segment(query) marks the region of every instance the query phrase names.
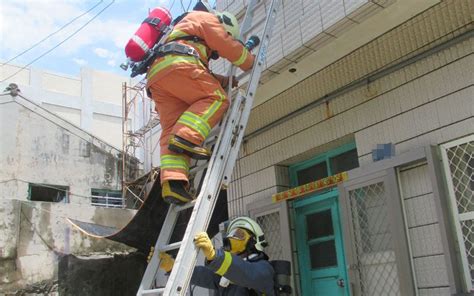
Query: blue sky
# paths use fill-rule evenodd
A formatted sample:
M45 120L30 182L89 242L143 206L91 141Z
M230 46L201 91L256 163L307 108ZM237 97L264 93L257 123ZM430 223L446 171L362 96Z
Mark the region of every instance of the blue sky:
M3 63L18 55L82 14L86 14L23 55L9 63L22 66L29 63L61 42L86 23L108 5L113 3L86 26L72 37L62 44L31 65L31 67L68 75L79 76L81 66L86 66L103 71L112 72L123 75L129 75L118 67L125 59L124 46L151 9L158 6L164 6L170 9L174 18L183 12L183 7L192 7L198 1L192 0L136 0L132 1L120 0L88 1L70 0L0 0L0 61Z

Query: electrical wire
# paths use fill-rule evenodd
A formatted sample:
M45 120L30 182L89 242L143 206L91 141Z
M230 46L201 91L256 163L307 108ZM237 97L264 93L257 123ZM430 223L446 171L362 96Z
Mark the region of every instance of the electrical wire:
M76 30L62 41L30 62L11 75L4 79L0 81L0 82L4 82L9 79L15 76L20 72L24 70L24 69L32 64L64 43L71 38L85 27L90 23L115 2L115 0L113 0L95 15L90 19L83 25Z
M24 212L22 208L21 211L20 209L21 213L24 217L26 221L30 224L33 229L31 230L37 235L47 248L51 251L56 254L61 254L63 253L57 250L47 242L36 228L34 224L32 222Z
M17 179L12 179L2 180L1 179L0 184L7 183L14 181L18 181L20 182L32 184L39 187L55 189L55 190L60 191L67 193L67 197L66 195L68 205L69 204L74 204L83 205L83 203L74 203L70 202L69 196L73 196L85 198L90 200L92 197L92 195L90 196L83 195L74 193L66 189L61 188L50 185L31 182L24 180L16 178ZM134 196L136 200L137 198L142 204L145 202L136 196ZM123 196L123 200L125 201L126 197L127 196ZM130 191L133 195L134 193Z
M2 67L8 64L19 57L28 52L49 38L54 35L61 31L75 21L88 13L94 9L98 6L104 1L102 0L101 0L89 9L80 15L74 18L70 21L62 26L57 30L39 41L27 49L5 62L0 65Z
M174 6L175 2L175 0L173 0L170 6L169 10L171 11Z
M180 0L181 6L183 10L183 13L187 12L188 11L189 11L191 4L193 0L189 0L187 8L184 7L184 5L183 0Z
M15 181L20 181L20 182L32 184L39 187L54 189L58 191L61 191L67 193L69 194L67 195L81 197L89 199L92 197L74 193L66 189L61 188L50 185L37 183L31 182L24 180L16 178L17 179L12 179L4 180L0 181L0 184Z

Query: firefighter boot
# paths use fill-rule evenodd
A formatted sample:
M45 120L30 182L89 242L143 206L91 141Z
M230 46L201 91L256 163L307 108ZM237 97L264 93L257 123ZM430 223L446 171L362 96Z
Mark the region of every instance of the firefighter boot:
M176 153L185 154L189 156L194 159L201 160L206 160L210 158L211 152L207 149L194 144L178 136L174 135L170 137L168 149Z
M182 205L193 200L194 196L188 191L186 182L181 180L165 180L162 185L162 197L167 203L172 204L178 204Z

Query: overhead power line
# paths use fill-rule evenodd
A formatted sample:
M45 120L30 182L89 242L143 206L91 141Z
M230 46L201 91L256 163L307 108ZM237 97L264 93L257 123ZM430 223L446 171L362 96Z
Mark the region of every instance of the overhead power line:
M90 23L108 8L116 1L114 0L113 0L102 9L95 15L84 24L76 30L70 35L56 45L33 60L8 77L0 81L1 82L3 82L13 77L38 60L50 52L64 43L71 38L85 27Z
M187 8L185 8L185 6L183 2L183 0L180 0L180 3L183 10L183 13L187 12L188 10L189 12L189 9L193 0L189 0ZM174 0L173 3L174 5Z
M82 17L94 9L98 6L104 1L102 0L101 0L89 9L62 26L57 30L39 41L27 49L5 62L1 64L1 67L8 64L19 57L28 52L54 35L58 33L74 22L78 19Z

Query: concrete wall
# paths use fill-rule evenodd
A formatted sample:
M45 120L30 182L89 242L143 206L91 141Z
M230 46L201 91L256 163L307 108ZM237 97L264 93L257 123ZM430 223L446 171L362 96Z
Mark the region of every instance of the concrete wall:
M402 168L400 172L401 193L403 198L406 213L408 233L410 240L412 251L412 255L418 288L421 295L449 295L451 291L446 264L445 254L448 250L444 250L441 235L439 223L440 218L437 213L436 205L434 200L433 187L429 178L428 166L426 163L422 163L417 166L413 167Z
M27 68L7 81L0 83L0 90L4 89L11 83L17 84L25 97L39 104L43 107L60 116L81 128L117 147L122 147L122 83L126 82L130 85L130 78L110 73L102 72L85 67L81 69L80 77L76 77L52 73L33 68ZM19 70L22 66L4 65L0 70L0 79L5 78Z
M58 280L58 265L63 255L92 256L109 256L117 252L130 252L131 248L120 244L85 236L72 228L66 220L68 218L119 228L125 225L134 214L134 210L110 209L91 206L91 189L121 190L121 152L112 146L100 140L57 115L20 96L12 97L8 92L0 95L0 140L0 235L0 291L13 292L26 286L45 282L49 285ZM28 202L29 183L66 186L68 193L68 203Z
M46 110L19 96L14 98L8 95L1 97L0 114L2 128L0 129L1 147L0 164L2 168L0 172L0 186L1 198L13 198L23 200L28 199L28 189L29 183L34 183L65 186L69 186L69 202L77 204L90 204L91 188L121 190L121 152Z
M36 283L45 282L58 282L58 264L62 257L70 254L78 256L94 258L99 255L106 257L116 253L130 252L132 249L124 245L106 240L88 237L76 230L67 222L66 218L71 218L118 228L124 226L134 214L133 210L111 209L99 208L86 205L74 205L58 203L34 202L12 199L7 199L2 195L0 201L0 292L8 292L12 293L17 290Z

